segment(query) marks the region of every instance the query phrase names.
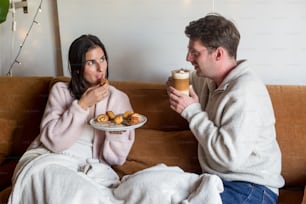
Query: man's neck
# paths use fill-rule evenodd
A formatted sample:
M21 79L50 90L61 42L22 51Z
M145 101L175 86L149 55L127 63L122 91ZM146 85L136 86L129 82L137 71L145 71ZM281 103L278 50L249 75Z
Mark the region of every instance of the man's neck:
M219 76L221 77L214 79L216 80L214 80L218 88L220 85L226 77L237 65L237 61L234 59L232 59L227 61L221 66L224 67L220 69L220 74Z

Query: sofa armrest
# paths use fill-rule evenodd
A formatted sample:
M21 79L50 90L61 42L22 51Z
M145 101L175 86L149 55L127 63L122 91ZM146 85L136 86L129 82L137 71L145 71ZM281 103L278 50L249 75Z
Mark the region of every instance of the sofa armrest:
M303 199L301 204L306 204L306 186L305 184L304 190L304 194Z
M0 191L6 188L11 185L11 178L12 178L15 167L17 164L18 160L5 160L0 166Z
M12 188L10 185L9 187L8 187L5 189L1 191L0 192L0 203L3 204L8 203L8 199L10 195Z

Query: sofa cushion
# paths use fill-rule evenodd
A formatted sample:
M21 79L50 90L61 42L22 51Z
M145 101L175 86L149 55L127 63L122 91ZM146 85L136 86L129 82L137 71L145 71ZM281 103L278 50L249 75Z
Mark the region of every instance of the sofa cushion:
M145 129L136 129L135 142L128 156L125 164L119 167L114 167L118 172L120 176L127 174L131 174L148 167L161 163L163 163L169 166L178 166L184 170L188 172L200 173L201 169L198 162L197 155L197 142L195 138L189 130L181 131L165 131Z
M278 204L283 204L300 203L298 204L302 203L303 195L303 190L295 189L280 189L279 197L278 201L279 200Z
M8 119L0 118L0 158L0 164L5 160L7 155L9 155L11 151L12 143L14 132L16 128L16 122L17 121Z

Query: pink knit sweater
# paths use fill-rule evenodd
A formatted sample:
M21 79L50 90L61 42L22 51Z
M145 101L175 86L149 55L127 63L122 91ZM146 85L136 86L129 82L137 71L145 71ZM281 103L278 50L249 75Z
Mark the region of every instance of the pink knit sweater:
M41 123L41 129L40 134L28 149L32 149L42 144L52 152L62 152L70 147L80 139L84 125L87 121L90 110L84 110L78 105L77 100L73 98L68 88L68 83L58 82L52 87ZM134 130L130 130L122 133L123 134L114 134L104 131L96 130L94 131L93 152L93 158L98 158L101 162L105 162L111 165L122 165L125 161L134 141L135 134ZM109 110L111 110L116 114L125 112L132 109L128 96L126 94L112 86L109 86L109 97L96 104L95 115L96 116Z

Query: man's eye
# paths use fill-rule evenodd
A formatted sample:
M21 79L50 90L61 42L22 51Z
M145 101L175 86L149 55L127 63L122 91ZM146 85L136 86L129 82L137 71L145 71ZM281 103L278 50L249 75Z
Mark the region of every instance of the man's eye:
M192 54L190 55L197 57L199 54L197 51L193 50L189 52Z

